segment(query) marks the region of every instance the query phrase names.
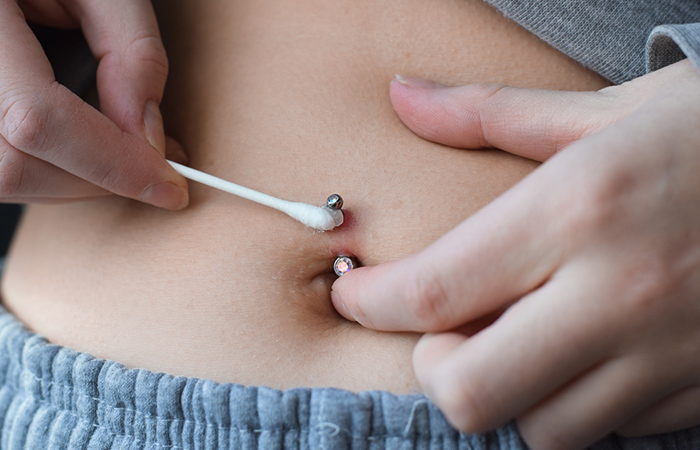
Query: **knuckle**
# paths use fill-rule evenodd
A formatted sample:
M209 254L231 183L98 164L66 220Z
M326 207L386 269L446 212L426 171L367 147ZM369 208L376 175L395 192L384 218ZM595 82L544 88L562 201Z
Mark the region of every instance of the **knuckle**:
M7 199L18 197L22 192L23 178L25 162L24 155L14 149L6 148L0 148L0 198Z
M421 275L422 276L412 277L404 284L405 288L404 298L407 299L406 306L408 311L415 320L421 331L440 331L450 324L449 303L449 299L445 288L443 282L436 272L430 269L425 269Z
M4 113L0 121L0 133L10 145L20 150L30 153L35 153L44 148L48 138L48 131L49 105L40 103L24 97L12 101L4 108Z
M509 93L512 90L507 85L493 84L479 84L472 87L477 98L482 99L477 111L478 122L480 126L479 134L480 138L480 145L484 147L489 146L491 142L492 136L503 133L504 129L509 125L505 119L504 111L513 109L508 107L512 99Z
M488 408L489 402L486 390L479 387L473 380L469 380L456 374L452 371L439 370L434 373L427 382L432 386L429 390L430 396L435 403L443 412L447 418L456 428L469 433L479 433L487 431L497 425L493 420Z
M561 210L562 224L569 232L581 235L598 234L602 229L617 230L621 226L627 224L631 218L627 213L627 200L630 193L634 191L637 184L636 177L625 170L605 169L598 173L586 175L587 180L575 180L581 185L585 185L587 189L575 189L567 190L567 196L562 196L561 201L566 203Z
M667 301L669 294L679 289L680 282L670 264L662 256L643 251L641 257L635 258L635 262L630 262L628 267L621 270L621 278L625 284L619 287L623 292L621 300L626 303L628 308L637 313L650 312L652 317L654 312L661 308L667 311L672 307L672 302Z
M510 107L516 98L512 94L514 88L507 85L499 84L483 84L476 86L481 97L483 97L483 111L497 112Z
M155 71L156 74L163 77L167 77L169 63L165 49L161 39L153 35L144 35L136 38L126 47L126 56L130 59L149 64L151 70Z
M568 191L569 197L565 200L568 207L558 209L563 212L558 226L562 235L579 236L578 243L569 245L604 245L614 241L625 254L623 260L614 255L614 260L620 262L616 267L617 274L615 290L620 296L619 300L625 301L634 308L651 306L655 301L663 299L683 282L683 271L673 264L675 251L667 251L664 242L654 238L633 240L633 236L649 236L648 222L644 218L650 213L634 211L632 198L636 193L639 180L633 175L621 169L600 175L595 175L587 190ZM570 239L564 242L575 242Z

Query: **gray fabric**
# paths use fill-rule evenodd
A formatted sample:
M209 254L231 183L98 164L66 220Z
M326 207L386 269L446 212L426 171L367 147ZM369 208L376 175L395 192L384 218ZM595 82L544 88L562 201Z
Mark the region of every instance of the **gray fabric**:
M55 345L26 330L13 316L0 306L0 450L139 450L324 449L329 450L470 449L527 450L513 423L488 434L468 435L451 428L437 408L421 395L397 396L384 392L353 393L329 388L278 390L261 387L248 387L133 369ZM700 9L695 1L670 1L658 6L655 0L598 1L518 0L493 0L489 2L563 52L617 84L643 74L645 44L650 71L689 56L700 69L700 25L667 25L655 28L647 43L647 36L657 24L700 21ZM695 450L700 448L700 426L686 431L638 439L627 439L611 436L591 448L597 450ZM0 258L0 277L4 262Z
M696 68L700 69L700 23L692 23L694 24L674 25L664 25L656 27L652 32L648 40L646 49L647 57L647 70L651 72L660 68L678 61L687 57L692 61Z
M436 407L421 395L398 396L378 391L356 393L330 388L300 388L283 391L262 387L222 384L207 380L174 376L137 369L129 369L115 362L103 360L47 342L41 337L28 331L6 309L0 308L0 450L256 450L382 450L527 450L513 423L487 434L464 434L450 427ZM612 436L590 448L596 450L697 450L700 446L699 428L642 439L624 439Z
M655 27L664 24L686 24L700 22L700 2L696 0L548 0L485 0L490 4L531 32L580 63L616 84L638 77L646 73L645 52L648 37ZM673 30L675 42L683 42L681 49L692 48L697 56L700 47L697 40L687 39L696 29L675 27L669 26L662 29L669 33ZM651 60L664 64L670 61L654 47L650 56Z
M115 362L102 360L60 346L48 344L44 339L28 331L0 306L0 450L42 450L51 449L90 450L195 449L199 450L278 449L378 450L383 449L465 450L470 449L526 449L513 424L482 436L462 434L450 427L438 409L421 395L397 396L379 391L358 393L329 388L277 390L263 387L248 387L127 368Z

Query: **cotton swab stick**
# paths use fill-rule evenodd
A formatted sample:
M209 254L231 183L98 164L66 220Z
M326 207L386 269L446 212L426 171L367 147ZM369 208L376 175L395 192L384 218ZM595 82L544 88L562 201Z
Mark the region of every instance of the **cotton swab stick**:
M304 203L286 201L227 181L172 161L166 161L179 173L186 178L269 207L283 212L307 226L322 231L329 231L342 224L344 219L342 211L323 207L319 207Z

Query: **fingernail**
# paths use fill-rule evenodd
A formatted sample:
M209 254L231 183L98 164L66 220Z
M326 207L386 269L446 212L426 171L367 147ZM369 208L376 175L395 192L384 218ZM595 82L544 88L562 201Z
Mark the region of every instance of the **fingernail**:
M164 157L166 153L166 144L162 116L158 104L154 101L151 100L146 103L144 114L144 126L146 137L151 145Z
M396 81L406 86L427 89L436 89L445 88L446 86L436 82L422 78L405 76L396 73L395 77Z
M144 189L139 197L140 200L158 207L173 210L180 210L184 208L188 205L189 201L188 191L184 188L173 183L165 181L166 182L157 182L150 185Z

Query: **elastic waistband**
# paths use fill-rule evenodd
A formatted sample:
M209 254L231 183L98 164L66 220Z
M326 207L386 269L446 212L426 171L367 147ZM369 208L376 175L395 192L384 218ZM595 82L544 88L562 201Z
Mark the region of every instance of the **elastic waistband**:
M182 449L222 450L239 449L526 449L512 425L486 435L471 435L460 433L450 426L436 407L421 395L396 396L385 392L373 391L358 393L329 388L301 388L282 391L263 387L248 387L127 368L117 362L102 360L61 346L49 344L44 338L28 331L9 313L0 306L0 422L3 426L0 444L2 449Z
M433 450L527 450L514 425L510 424L487 434L463 434L450 426L438 409L422 395L397 396L380 390L357 393L330 388L298 388L283 391L264 387L251 387L127 368L116 362L99 359L61 346L50 344L42 337L30 332L0 305L0 450L37 450L56 449L79 450L230 450L234 449L297 450L313 449L336 450L420 449ZM675 433L636 439L624 439L613 435L590 448L604 450L694 450L700 448L700 427Z

